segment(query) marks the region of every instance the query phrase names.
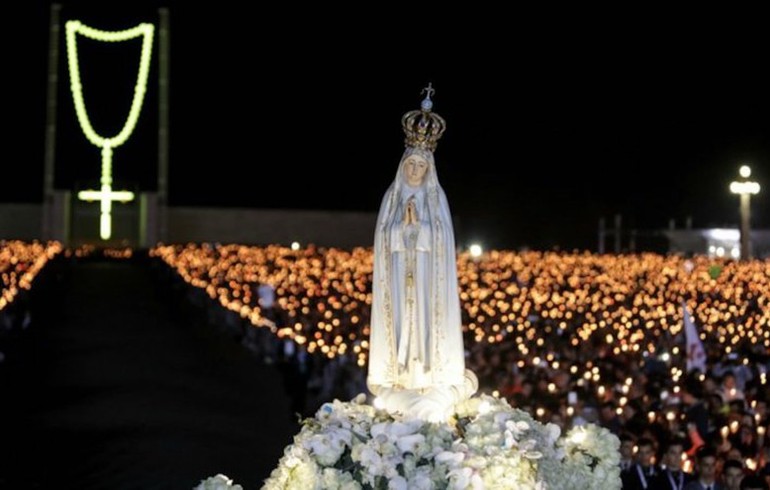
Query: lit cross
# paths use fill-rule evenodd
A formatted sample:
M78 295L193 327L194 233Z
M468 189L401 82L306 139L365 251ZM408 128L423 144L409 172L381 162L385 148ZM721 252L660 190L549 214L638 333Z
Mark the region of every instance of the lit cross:
M435 92L435 90L432 86L432 82L430 82L428 86L422 89L421 94L423 93L427 93L427 98L430 99Z
M78 192L78 199L89 202L100 201L100 237L104 240L108 240L112 235L111 225L112 217L111 219L112 202L116 201L125 203L133 200L135 196L133 192L127 191L112 191L111 158L112 154L111 147L108 145L103 148L102 155L102 163L101 190L87 190Z
M746 260L751 259L750 221L750 196L759 193L760 187L759 183L748 180L751 175L751 170L749 166L743 165L739 170L741 179L730 184L730 192L740 195L740 207L741 223L740 234L741 248L740 255L741 259Z
M100 217L100 237L105 240L111 238L111 218L112 202L116 201L125 203L134 200L134 193L129 191L113 191L109 185L103 185L100 191L91 190L81 191L78 194L78 198L87 202L100 201L101 214Z
M78 193L78 198L90 202L99 201L101 209L100 226L100 235L103 240L108 240L111 236L111 213L113 201L126 202L134 200L134 193L127 191L112 191L112 158L113 150L126 142L136 126L146 91L154 29L153 24L143 23L133 28L120 31L104 31L87 26L75 20L66 22L67 57L70 75L70 84L77 116L80 126L89 142L101 149L102 165L101 180L101 190L86 190ZM78 59L77 40L78 34L93 40L112 43L142 37L142 49L139 69L130 111L122 129L113 137L100 136L94 129L86 111Z

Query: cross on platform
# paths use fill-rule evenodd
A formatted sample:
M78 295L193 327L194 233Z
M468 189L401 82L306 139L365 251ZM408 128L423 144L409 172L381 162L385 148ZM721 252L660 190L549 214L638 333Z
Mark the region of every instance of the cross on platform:
M111 218L112 202L128 202L134 200L134 193L129 191L113 191L111 185L107 184L103 184L100 191L92 190L79 191L78 199L89 202L100 201L100 237L105 240L111 238Z

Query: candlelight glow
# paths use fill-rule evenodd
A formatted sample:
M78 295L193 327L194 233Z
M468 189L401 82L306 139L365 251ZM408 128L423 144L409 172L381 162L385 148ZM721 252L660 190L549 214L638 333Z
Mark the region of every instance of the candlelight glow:
M43 244L36 241L31 243L14 240L8 241L0 239L0 311L12 303L21 290L29 290L36 276L49 260L53 259L56 255L62 252L62 247L60 243L54 241Z
M654 351L652 340L665 331L674 336L682 331L681 297L694 297L700 290L710 294L705 302L689 305L696 324L704 326L702 334L728 345L732 338L767 340L770 322L770 261L737 262L729 260L719 262L724 272L715 280L708 272L716 260L703 256L692 259L691 273L686 271L681 257L650 254L624 256L494 251L474 260L467 252L458 255L458 272L464 328L470 341L489 343L515 341L523 360L535 366L550 354L544 339L557 335L580 350L588 347L595 336L606 337L611 329L614 341L631 341L635 355ZM295 332L313 340L318 331L329 344L340 328L332 326L335 318L343 328L348 350L368 335L369 306L371 302L372 249L359 247L351 251L310 247L295 252L286 247L211 246L199 245L157 247L152 252L177 270L191 284L204 289L227 308L246 308L255 325L261 325L260 311L249 288L254 283L274 285L279 307L286 313L292 327L299 321L303 328ZM302 320L312 312L327 315L311 324ZM671 363L676 358L665 351L660 358ZM584 374L587 380L597 379L598 371ZM368 353L363 348L359 353L364 361ZM683 372L679 367L673 374L681 376ZM678 359L685 354L676 350Z
M567 390L581 387L588 403L612 402L617 414L641 402L642 416L651 423L663 421L672 426L681 422L679 409L669 407L679 400L687 380L682 301L686 303L707 351L729 353L770 346L770 260L738 261L701 256L688 258L650 254L620 256L546 252L513 252L492 250L475 259L467 252L458 254L457 269L468 369L486 366L491 374L484 381L484 392L514 400L519 381L494 375L511 369L530 379L542 379L542 386L534 388L537 396L549 395L565 404L560 414L555 406L541 407L543 415L581 416L578 405L568 411ZM295 340L298 350L327 359L343 356L362 369L367 366L373 260L371 248L328 249L307 245L298 250L274 245L263 247L232 245L164 245L150 251L175 269L186 282L206 292L214 301L235 312L256 327L265 327L285 339ZM663 404L659 417L643 397L646 381L639 377L639 368L647 361L665 360L665 379L658 393ZM275 324L267 320L254 292L263 283L275 289ZM620 356L627 369L608 370L607 360ZM539 398L521 398L522 407ZM757 382L766 386L766 376L758 375ZM491 365L492 357L500 355L499 364ZM713 267L719 267L719 275L713 276Z

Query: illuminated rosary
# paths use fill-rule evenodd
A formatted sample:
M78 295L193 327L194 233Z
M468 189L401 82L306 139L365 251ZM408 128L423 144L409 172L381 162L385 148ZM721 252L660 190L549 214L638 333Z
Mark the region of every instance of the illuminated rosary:
M78 21L67 21L66 26L66 34L68 61L72 94L78 120L87 139L94 145L101 148L102 164L100 190L87 190L78 192L78 198L89 202L100 201L100 237L104 240L110 239L112 232L111 210L113 201L128 202L134 199L134 193L129 191L113 191L112 186L112 160L113 150L127 141L136 126L146 91L152 47L154 28L153 24L143 23L133 28L121 31L102 31L87 26ZM117 42L129 40L142 36L143 40L139 71L129 114L123 127L116 136L109 138L101 136L94 130L86 111L79 69L77 47L77 34L99 41L108 42Z

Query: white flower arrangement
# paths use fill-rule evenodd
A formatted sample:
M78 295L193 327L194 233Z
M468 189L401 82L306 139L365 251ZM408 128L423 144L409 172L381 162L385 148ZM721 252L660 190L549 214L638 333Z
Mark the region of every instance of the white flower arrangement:
M219 475L202 480L199 485L192 490L243 490L241 485L234 484L232 480L223 474L217 474Z
M449 422L439 424L394 415L365 404L365 398L361 395L351 402L336 401L322 405L314 418L306 419L300 432L286 449L277 467L265 482L263 489L341 489L345 490L372 489L403 490L410 489L477 489L498 488L552 490L619 489L621 485L619 462L619 439L607 430L593 425L576 428L560 439L561 429L553 424L542 425L527 413L511 407L505 400L484 395L467 400L455 406L455 413Z
M573 428L558 444L566 453L565 464L565 470L557 488L582 488L588 490L598 490L620 487L619 470L620 466L619 439L605 428L590 424ZM576 474L580 474L580 482L576 483L572 481Z

